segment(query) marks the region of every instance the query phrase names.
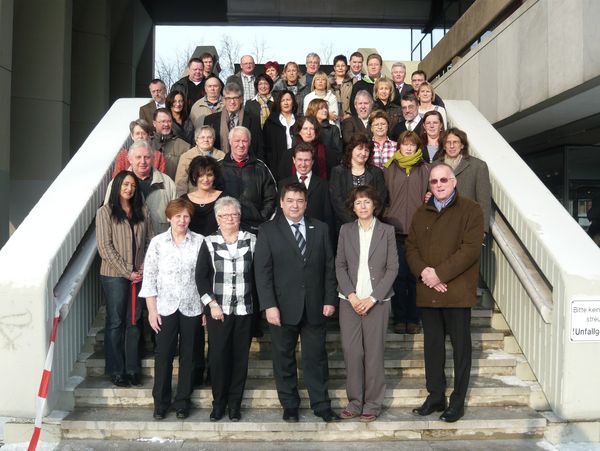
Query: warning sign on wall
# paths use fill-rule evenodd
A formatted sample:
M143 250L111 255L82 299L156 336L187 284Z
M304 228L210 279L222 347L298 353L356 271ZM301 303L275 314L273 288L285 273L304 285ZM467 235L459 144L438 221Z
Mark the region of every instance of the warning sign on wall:
M596 301L571 301L571 319L570 340L573 342L579 342L600 341L600 300Z

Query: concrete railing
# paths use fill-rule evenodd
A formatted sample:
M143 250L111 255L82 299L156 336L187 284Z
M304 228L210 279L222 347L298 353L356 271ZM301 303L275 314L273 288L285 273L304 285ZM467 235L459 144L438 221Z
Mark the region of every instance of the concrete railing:
M61 316L55 348L51 385L49 391L47 409L51 410L56 403L58 394L67 381L89 328L100 304L100 294L95 257L95 243L92 229L97 208L101 205L111 174L114 158L127 135L129 122L138 116L138 109L147 99L121 99L113 105L71 160L0 251L0 360L2 367L0 374L0 416L28 418L35 416L35 402L47 351L49 335L55 310L61 306Z
M483 259L483 273L495 299L539 382L554 412L566 419L600 419L600 392L597 388L597 382L600 378L600 365L592 364L600 353L600 335L597 342L572 340L571 332L574 322L573 301L596 301L600 312L600 250L503 138L470 102L447 100L446 105L450 124L467 132L472 153L487 162L490 173L493 199L502 218L492 222L493 242ZM591 315L590 327L600 331L600 314ZM511 236L511 229L518 238L523 251L505 237ZM517 259L530 260L530 264L514 264ZM536 285L548 288L539 290L532 289ZM599 322L592 321L595 315Z

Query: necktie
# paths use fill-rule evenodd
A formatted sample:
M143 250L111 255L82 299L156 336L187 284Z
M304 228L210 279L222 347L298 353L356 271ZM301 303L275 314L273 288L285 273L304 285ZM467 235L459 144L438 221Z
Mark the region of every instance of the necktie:
M300 233L300 228L301 224L299 223L295 223L291 225L294 227L294 234L299 248L302 255L304 255L306 248L306 242L301 232Z
M408 131L412 131L412 122L406 121L406 128Z
M229 116L229 130L230 130L236 126L236 123L237 115L238 114L234 113Z
M300 182L306 185L306 183L305 182L308 177L305 175L300 175Z

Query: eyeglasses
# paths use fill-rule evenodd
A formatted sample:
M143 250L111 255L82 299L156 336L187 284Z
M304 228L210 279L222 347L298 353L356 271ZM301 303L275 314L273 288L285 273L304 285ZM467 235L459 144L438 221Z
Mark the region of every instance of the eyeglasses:
M218 218L223 219L238 219L241 215L238 213L233 213L229 214L222 214L218 215Z
M240 99L241 97L242 96L238 96L234 97L224 97L224 100L227 101L236 101Z
M436 185L439 181L441 184L445 184L448 183L449 180L453 180L456 178L452 177L448 178L447 177L443 177L439 179L430 179L429 182L432 185Z

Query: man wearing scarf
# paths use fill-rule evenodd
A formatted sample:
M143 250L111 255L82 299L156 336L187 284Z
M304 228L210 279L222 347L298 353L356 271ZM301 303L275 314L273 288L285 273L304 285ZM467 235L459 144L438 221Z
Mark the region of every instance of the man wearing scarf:
M446 422L455 422L464 415L464 406L469 384L472 354L471 332L470 328L471 308L475 305L482 240L484 236L484 219L482 210L479 204L458 194L456 177L451 167L442 162L432 168L429 177L429 185L433 196L415 212L406 243L406 258L412 272L419 280L417 287L417 303L421 311L424 334L424 353L426 381L428 396L420 407L413 409L414 415L427 416L435 412L443 412L439 418ZM446 334L450 335L454 365L454 388L447 405L446 397L445 350Z

